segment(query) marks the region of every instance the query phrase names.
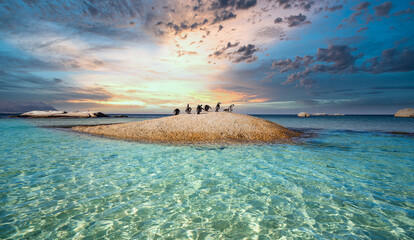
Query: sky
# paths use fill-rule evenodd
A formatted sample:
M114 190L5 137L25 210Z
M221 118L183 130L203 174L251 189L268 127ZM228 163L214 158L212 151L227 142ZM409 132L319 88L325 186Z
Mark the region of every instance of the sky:
M377 0L370 1L334 0L178 0L160 1L116 0L0 0L0 104L11 106L23 103L50 105L59 110L90 110L108 113L171 113L176 108L184 109L186 105L207 104L214 106L219 101L225 106L233 103L235 112L258 114L296 114L301 111L352 114L392 114L403 108L414 107L414 33L413 29L414 1L408 0L391 1Z

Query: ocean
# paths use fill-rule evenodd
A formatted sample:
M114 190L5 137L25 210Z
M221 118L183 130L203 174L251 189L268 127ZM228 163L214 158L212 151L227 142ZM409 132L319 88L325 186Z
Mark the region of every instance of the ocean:
M68 119L22 119L0 117L0 239L234 239L414 239L414 118L395 118L391 116L320 116L301 118L291 115L262 115L258 116L290 128L305 132L307 136L292 143L264 144L196 144L192 145L152 144L112 139L73 132L66 126L104 124L152 119L164 115L132 115L128 118Z

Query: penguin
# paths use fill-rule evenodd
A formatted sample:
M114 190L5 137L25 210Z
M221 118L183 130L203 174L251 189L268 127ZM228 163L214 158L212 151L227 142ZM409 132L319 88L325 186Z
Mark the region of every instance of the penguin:
M209 105L205 105L204 110L208 112L211 108Z
M201 114L200 113L202 110L202 105L198 105L197 108L197 114Z
M229 112L232 112L233 111L233 107L236 105L232 104L231 104L229 108Z
M229 112L229 113L233 111L234 104L231 104L228 109L224 109L225 112Z
M215 112L218 112L220 108L220 104L222 103L218 102L215 109Z
M179 115L180 111L178 108L173 111L174 115Z
M185 111L187 114L191 114L192 109L189 105L188 103L187 105L187 109L186 107Z

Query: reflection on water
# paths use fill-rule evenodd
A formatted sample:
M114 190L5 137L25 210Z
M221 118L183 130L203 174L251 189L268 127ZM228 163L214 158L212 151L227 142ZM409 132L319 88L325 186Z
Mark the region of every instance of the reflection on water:
M226 145L169 145L147 144L102 138L48 128L39 128L38 125L65 125L104 122L109 123L115 119L42 120L0 119L0 238L55 239L83 238L188 239L277 239L282 237L301 239L413 239L414 185L414 139L410 136L351 129L356 131L344 131L322 126L305 126L318 134L313 137L305 138L296 144ZM128 118L115 121L128 121L137 119ZM297 123L292 119L291 128Z

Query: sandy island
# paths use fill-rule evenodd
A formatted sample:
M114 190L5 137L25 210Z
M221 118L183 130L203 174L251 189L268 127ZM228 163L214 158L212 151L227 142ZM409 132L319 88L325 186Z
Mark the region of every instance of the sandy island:
M182 143L189 142L193 143L202 142L275 142L289 139L300 136L300 133L293 131L273 122L247 115L234 113L216 112L211 112L199 115L193 114L184 114L149 120L136 122L108 125L86 126L77 126L72 128L73 130L88 133L123 139L153 142L172 142Z

